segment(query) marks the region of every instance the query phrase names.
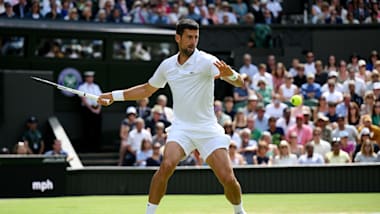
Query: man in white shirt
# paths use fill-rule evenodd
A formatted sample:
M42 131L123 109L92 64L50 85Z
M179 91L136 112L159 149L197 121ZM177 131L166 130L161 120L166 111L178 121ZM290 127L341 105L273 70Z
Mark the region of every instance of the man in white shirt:
M279 94L275 94L273 98L272 103L268 104L266 107L266 114L268 117L272 117L272 116L276 118L276 119L280 118L283 114L283 110L288 106L280 101L280 96Z
M314 146L314 152L319 154L323 157L325 157L326 153L330 152L331 148L331 147L330 143L322 139L321 140L321 135L322 131L320 127L316 127L313 131L313 139L310 143Z
M314 61L314 55L312 51L308 51L310 52L307 52L306 57L306 63L304 64L305 70L305 74L306 76L311 73L313 74L317 73L316 72Z
M162 161L159 169L152 178L149 195L149 202L147 206L146 214L153 214L165 193L168 181L180 161L194 150L197 149L202 157L209 165L224 187L226 197L233 206L235 214L246 214L242 206L240 185L234 175L227 150L230 143L230 138L224 134L224 130L217 122L213 109L214 93L214 79L220 78L236 87L243 87L244 81L240 75L224 62L211 55L197 49L197 45L199 37L199 25L192 19L181 19L177 25L175 39L178 45L179 52L163 61L147 83L123 90L114 91L101 95L98 102L106 106L116 101L135 100L150 96L160 88L164 88L167 82L170 86L173 97L173 103L174 120L168 131L168 137ZM103 100L108 98L110 102Z
M336 87L336 83L333 79L329 79L327 85L328 83L328 91L325 92L321 95L324 97L325 97L327 102L336 103L336 104L341 102L343 99L343 94L339 91L337 91L335 87Z
M252 79L252 81L251 88L257 90L258 88L258 81L264 79L265 79L265 81L268 85L268 87L273 89L273 78L271 74L267 72L266 73L267 67L265 64L260 64L259 67L259 72L254 75Z
M324 164L325 161L324 160L323 156L322 156L319 154L314 152L314 147L312 144L308 143L305 147L306 153L300 156L299 160L298 158L298 163L301 164L307 164L305 165L314 164Z
M84 131L83 135L84 139L81 141L83 145L80 146L80 150L85 152L92 151L96 151L100 148L101 142L101 135L102 131L101 129L102 125L102 121L101 106L95 101L85 97L81 97L82 112L83 124L83 131ZM84 76L85 82L78 87L78 90L96 95L101 95L102 92L99 86L94 82L94 78L95 72L93 71L85 71Z

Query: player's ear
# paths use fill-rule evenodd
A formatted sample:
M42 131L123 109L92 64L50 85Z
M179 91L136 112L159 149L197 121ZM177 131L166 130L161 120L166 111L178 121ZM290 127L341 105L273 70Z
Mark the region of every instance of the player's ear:
M179 43L181 36L179 34L175 34L175 40L178 44Z

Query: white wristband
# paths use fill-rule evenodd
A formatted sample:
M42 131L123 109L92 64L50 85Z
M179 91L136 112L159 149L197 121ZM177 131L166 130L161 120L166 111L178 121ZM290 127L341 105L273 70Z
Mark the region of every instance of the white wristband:
M233 73L231 76L228 76L228 79L232 81L234 81L238 79L238 75L234 70Z
M112 97L114 101L123 101L125 100L124 95L124 90L115 90L117 91L112 91Z

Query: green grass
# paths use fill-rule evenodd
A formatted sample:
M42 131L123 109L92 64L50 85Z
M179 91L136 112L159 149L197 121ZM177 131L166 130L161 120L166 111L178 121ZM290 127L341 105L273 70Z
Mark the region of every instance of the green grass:
M376 213L380 214L380 194L373 193L371 194L245 194L243 197L245 207L248 213L278 214L297 213L303 214L330 213L349 214L368 213ZM27 199L0 199L0 213L5 214L109 214L125 214L145 213L145 209L147 196L86 196L84 197L33 198ZM157 211L158 214L169 214L173 213L188 214L233 214L232 208L223 195L166 195Z

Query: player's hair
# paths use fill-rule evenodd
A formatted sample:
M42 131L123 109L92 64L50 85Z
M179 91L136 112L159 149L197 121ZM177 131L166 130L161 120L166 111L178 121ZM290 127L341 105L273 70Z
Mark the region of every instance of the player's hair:
M199 24L195 21L191 19L180 19L176 26L176 34L183 36L182 35L185 29L196 30L200 29L199 28Z

